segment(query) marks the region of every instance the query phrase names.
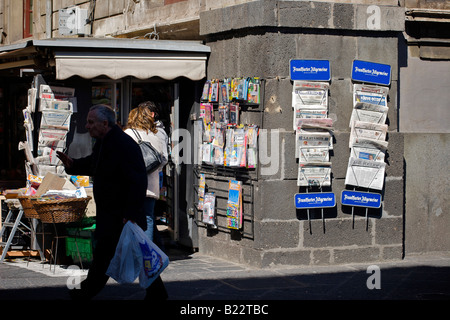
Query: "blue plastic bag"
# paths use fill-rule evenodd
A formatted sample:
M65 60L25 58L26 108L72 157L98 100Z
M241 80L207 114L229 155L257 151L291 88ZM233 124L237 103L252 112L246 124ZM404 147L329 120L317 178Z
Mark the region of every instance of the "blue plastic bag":
M106 274L115 280L119 283L133 283L139 276L139 283L141 287L146 288L154 281L169 264L169 258L151 241L140 227L134 223L128 221L123 228L113 259L111 261Z

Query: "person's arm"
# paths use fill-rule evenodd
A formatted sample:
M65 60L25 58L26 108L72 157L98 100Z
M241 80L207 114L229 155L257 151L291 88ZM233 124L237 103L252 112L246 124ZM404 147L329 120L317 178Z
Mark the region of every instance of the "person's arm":
M91 176L93 175L92 170L91 161L92 163L92 155L88 156L84 158L77 159L73 159L66 154L59 151L57 151L57 156L62 162L65 168L66 173L72 175L82 175Z

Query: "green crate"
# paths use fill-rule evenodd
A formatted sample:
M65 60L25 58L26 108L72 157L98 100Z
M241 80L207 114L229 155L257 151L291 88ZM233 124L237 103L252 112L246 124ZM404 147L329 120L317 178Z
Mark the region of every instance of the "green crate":
M66 237L66 255L71 256L74 261L79 261L78 253L83 261L91 262L93 253L92 239L89 238Z

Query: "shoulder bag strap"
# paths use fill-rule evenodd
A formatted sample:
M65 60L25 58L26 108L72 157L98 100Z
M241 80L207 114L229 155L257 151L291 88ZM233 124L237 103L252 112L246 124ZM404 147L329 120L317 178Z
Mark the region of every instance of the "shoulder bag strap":
M138 139L138 143L141 143L142 141L142 140L138 132L136 131L138 130L133 129L132 130L137 138Z

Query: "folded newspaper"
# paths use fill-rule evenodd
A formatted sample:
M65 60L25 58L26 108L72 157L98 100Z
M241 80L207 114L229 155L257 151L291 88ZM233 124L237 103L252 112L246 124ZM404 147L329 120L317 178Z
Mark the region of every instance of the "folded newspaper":
M353 107L358 103L367 103L374 104L387 107L387 96L389 91L389 87L369 85L358 84L354 84L353 91Z
M328 132L296 132L296 150L295 154L297 159L300 155L300 148L327 148L332 151L333 147L332 135Z
M365 138L380 141L386 140L387 131L389 126L385 124L378 124L369 122L359 121L355 121L351 123L351 130L349 142L350 146L356 138Z
M311 130L332 131L334 130L333 125L333 120L329 118L299 118L294 120L294 127L293 129L298 132L310 132Z
M388 107L383 106L375 104L358 102L354 107L352 113L349 125L350 128L353 122L358 121L368 122L378 124L385 124L387 116L388 111Z
M312 82L298 81L294 81L292 96L292 104L293 108L301 108L305 106L319 106L327 108L328 104L328 92L329 84L325 82Z
M347 171L345 180L345 184L360 187L381 190L383 189L385 170L385 162L374 161L363 159L358 159L351 156L349 159Z
M325 186L331 186L331 162L316 162L304 163L300 162L299 165L297 184L297 186L308 186L306 187L316 186L320 187Z
M351 147L351 157L358 159L370 160L375 161L382 161L384 162L386 150L387 150L388 142L384 141L380 141L369 139L361 139L357 138L352 142Z

